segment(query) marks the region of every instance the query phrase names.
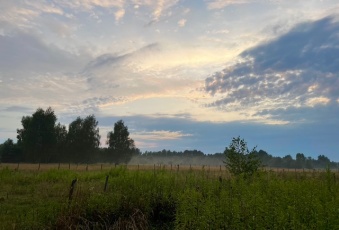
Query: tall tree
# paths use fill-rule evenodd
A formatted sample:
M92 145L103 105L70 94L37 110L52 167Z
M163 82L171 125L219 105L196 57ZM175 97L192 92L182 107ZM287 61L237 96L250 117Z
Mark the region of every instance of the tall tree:
M97 127L98 123L94 115L90 115L83 119L83 118L79 117L69 125L69 130L67 136L67 144L69 152L69 157L72 162L90 162L93 158L94 154L98 149L100 142L99 128Z
M57 119L55 114L51 107L44 111L43 109L39 108L36 111L32 116L24 116L21 121L23 128L17 130L17 137L19 146L23 149L24 157L25 161L34 162L49 162L53 153L57 141L55 133L55 123Z
M67 131L66 126L62 125L59 123L55 126L55 132L57 143L55 149L55 154L53 157L53 161L58 162L66 162L67 160L67 136L68 132Z
M128 163L134 153L138 152L138 151L135 147L134 140L129 137L129 133L128 128L124 123L122 120L120 120L114 124L114 130L110 132L109 131L107 135L107 139L106 143L107 143L109 147L108 148L109 160L114 161L117 163Z

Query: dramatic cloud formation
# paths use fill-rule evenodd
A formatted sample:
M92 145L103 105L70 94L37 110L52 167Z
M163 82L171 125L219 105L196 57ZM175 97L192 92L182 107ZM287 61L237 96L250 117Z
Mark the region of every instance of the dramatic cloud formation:
M339 80L338 76L339 72L339 24L335 17L329 17L312 22L303 23L298 25L285 34L271 41L266 42L241 53L240 62L223 70L206 79L206 91L220 98L207 106L217 107L223 110L255 110L255 115L264 115L275 119L287 121L295 121L297 117L278 115L279 111L295 110L308 111L312 110L316 111L320 107L338 107L337 101L339 97ZM302 117L298 116L298 120L308 120L308 112Z

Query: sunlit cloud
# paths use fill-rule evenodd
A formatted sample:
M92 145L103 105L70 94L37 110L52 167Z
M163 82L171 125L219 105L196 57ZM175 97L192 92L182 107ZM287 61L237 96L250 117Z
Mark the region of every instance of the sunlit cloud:
M170 140L181 139L179 138L194 136L191 134L186 134L181 131L175 131L159 130L156 130L152 131L147 131L137 132L133 134L133 137L139 140L151 140L149 141L158 140Z
M307 100L306 105L310 106L314 106L318 104L325 104L325 105L329 103L331 100L329 98L323 97L314 97L316 98L311 98Z
M178 26L180 27L184 27L186 24L187 20L186 19L182 19L178 21Z
M123 18L125 14L125 10L123 9L119 9L115 14L115 20L118 21L119 21Z
M243 4L251 2L248 0L205 0L208 8L209 9L213 10L214 9L221 9L230 5L239 4Z

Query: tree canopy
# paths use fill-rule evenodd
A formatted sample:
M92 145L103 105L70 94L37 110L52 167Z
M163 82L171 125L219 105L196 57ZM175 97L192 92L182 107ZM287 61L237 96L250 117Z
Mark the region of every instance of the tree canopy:
M91 161L93 154L100 145L100 137L99 133L98 122L94 115L90 115L83 119L83 118L79 117L75 120L69 124L69 130L66 139L67 144L71 161L76 162L87 162ZM63 130L60 130L62 135Z
M18 143L22 148L25 160L33 162L49 162L51 156L55 148L57 142L55 130L55 124L57 119L52 108L49 107L45 110L38 108L35 113L31 116L24 116L21 121L23 128L17 130L17 134Z
M108 149L109 159L114 161L117 163L127 163L131 158L133 154L137 151L135 147L134 140L129 137L129 133L128 128L124 123L122 120L120 120L114 124L114 128L113 131L108 132L107 136L107 140L106 142L108 145Z

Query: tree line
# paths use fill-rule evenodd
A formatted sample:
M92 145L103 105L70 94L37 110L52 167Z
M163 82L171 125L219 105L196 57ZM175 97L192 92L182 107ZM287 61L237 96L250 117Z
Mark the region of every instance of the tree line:
M313 169L330 167L333 168L338 168L339 164L336 162L332 161L324 155L320 155L315 159L311 157L307 157L302 153L297 153L294 158L290 154L283 157L276 156L272 156L272 155L263 150L254 150L252 155L260 161L262 166L267 167L278 168L301 169ZM157 158L159 162L171 162L164 160L166 158L175 157L191 159L193 163L194 162L201 162L200 164L204 165L204 162L220 162L221 165L225 158L225 152L221 153L208 154L204 154L203 152L196 150L174 151L164 149L160 151L146 151L141 155L138 156L138 159L142 161L142 159L149 160L155 163ZM188 160L181 162L189 162Z
M140 154L140 150L135 147L134 140L130 138L128 128L121 119L116 122L112 131L108 132L106 142L109 147L100 148L100 138L98 122L93 114L83 118L78 117L68 125L68 130L65 125L57 123L57 118L53 109L49 107L45 110L39 108L30 116L23 116L21 122L23 128L17 129L17 143L14 143L12 139L7 139L0 147L1 162L19 162L42 163L62 162L75 163L91 163L98 162L127 163L133 155Z
M83 118L78 117L68 125L68 129L63 125L58 122L55 113L51 107L44 110L40 107L30 116L23 116L21 120L22 127L17 130L17 144L12 139L8 139L2 144L0 144L0 162L58 163L84 163L107 162L119 164L129 162L133 156L138 156L139 159L152 160L152 158L165 158L176 157L188 159L183 162L192 162L196 159L202 162L208 159L212 162L217 161L221 163L228 157L233 155L227 155L226 151L222 153L209 154L205 154L201 151L197 150L173 151L169 150L155 151L145 151L143 154L135 145L134 140L129 137L128 128L121 119L115 123L112 131L108 132L106 141L107 147L100 147L100 137L98 123L94 115L90 115ZM283 157L273 156L265 151L253 149L252 155L260 161L263 166L271 167L294 168L304 168L308 169L329 167L334 168L338 168L338 163L332 161L324 155L320 155L315 159L306 156L302 153L297 153L294 159L290 154ZM240 138L233 140L238 142L238 146L243 145ZM228 149L231 149L235 146L231 145Z

